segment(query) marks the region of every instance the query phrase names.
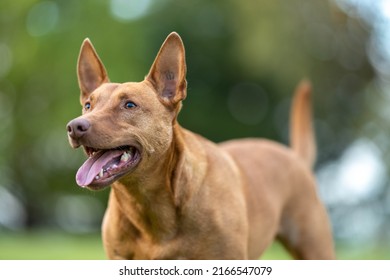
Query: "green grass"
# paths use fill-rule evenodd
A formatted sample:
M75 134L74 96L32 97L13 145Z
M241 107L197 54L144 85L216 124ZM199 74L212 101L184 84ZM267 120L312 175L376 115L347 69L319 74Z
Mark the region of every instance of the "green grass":
M287 260L291 259L291 257L279 242L274 242L265 252L261 258L263 260Z
M0 233L0 260L96 260L102 260L106 259L102 245L100 234L76 235L50 231L39 231L28 233ZM376 260L385 259L390 260L390 250L388 246L375 246L359 245L355 246L337 245L337 258L341 259L356 260L360 259L365 260ZM289 255L279 243L274 243L265 253L261 259L266 260L281 260L292 259Z
M337 259L342 260L390 260L390 248L387 244L382 245L364 244L349 245L343 244L337 244L336 249L336 255ZM275 242L265 253L261 259L266 260L284 260L291 259L291 257L282 246L279 242Z
M19 260L93 260L106 259L102 245L100 235L96 234L80 235L75 235L53 232L33 232L35 233L5 234L0 234L0 259Z
M0 259L23 260L49 260L53 259L58 260L93 260L106 259L102 245L100 234L76 235L47 231L39 232L11 234L0 234ZM290 259L290 257L279 243L275 243L266 252L262 259Z

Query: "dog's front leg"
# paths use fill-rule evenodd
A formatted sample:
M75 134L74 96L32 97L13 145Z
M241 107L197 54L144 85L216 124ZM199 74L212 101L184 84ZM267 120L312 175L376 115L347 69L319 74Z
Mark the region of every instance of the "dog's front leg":
M131 230L132 228L131 224L121 212L115 202L111 193L109 201L109 205L105 213L102 225L102 237L104 249L106 254L109 259L114 259L118 260L123 259L134 259L134 254L135 254L133 237L136 233Z

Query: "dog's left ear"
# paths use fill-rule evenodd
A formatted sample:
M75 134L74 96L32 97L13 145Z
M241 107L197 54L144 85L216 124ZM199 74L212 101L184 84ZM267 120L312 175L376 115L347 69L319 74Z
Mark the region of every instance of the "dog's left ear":
M81 47L77 66L77 70L79 85L81 92L81 96L80 98L82 103L92 92L102 84L109 82L109 79L105 68L90 40L87 37L84 41Z
M186 71L185 52L183 43L180 37L176 32L171 32L162 45L148 74L145 79L153 84L158 93L160 98L164 104L175 107L180 101L185 99L186 95L186 89L187 85L186 80Z

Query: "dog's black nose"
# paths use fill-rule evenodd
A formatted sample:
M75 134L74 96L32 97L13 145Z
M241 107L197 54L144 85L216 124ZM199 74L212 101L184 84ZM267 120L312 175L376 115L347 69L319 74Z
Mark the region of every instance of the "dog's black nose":
M89 121L83 118L78 118L71 121L67 124L67 128L68 134L69 136L75 139L79 139L80 138L85 134L87 133L91 125L90 125Z

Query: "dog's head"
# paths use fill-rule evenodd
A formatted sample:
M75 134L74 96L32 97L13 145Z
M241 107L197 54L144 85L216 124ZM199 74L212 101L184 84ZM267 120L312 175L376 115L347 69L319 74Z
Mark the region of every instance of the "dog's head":
M186 68L184 47L182 41L177 33L171 33L164 42L148 74L142 82L111 83L104 66L88 38L83 42L78 61L78 79L81 92L80 101L83 108L81 116L69 122L67 126L69 142L73 148L83 147L89 157L77 172L76 179L77 184L92 189L99 189L109 185L115 181L136 172L141 172L158 162L171 145L173 134L173 126L181 107L181 102L186 96Z

